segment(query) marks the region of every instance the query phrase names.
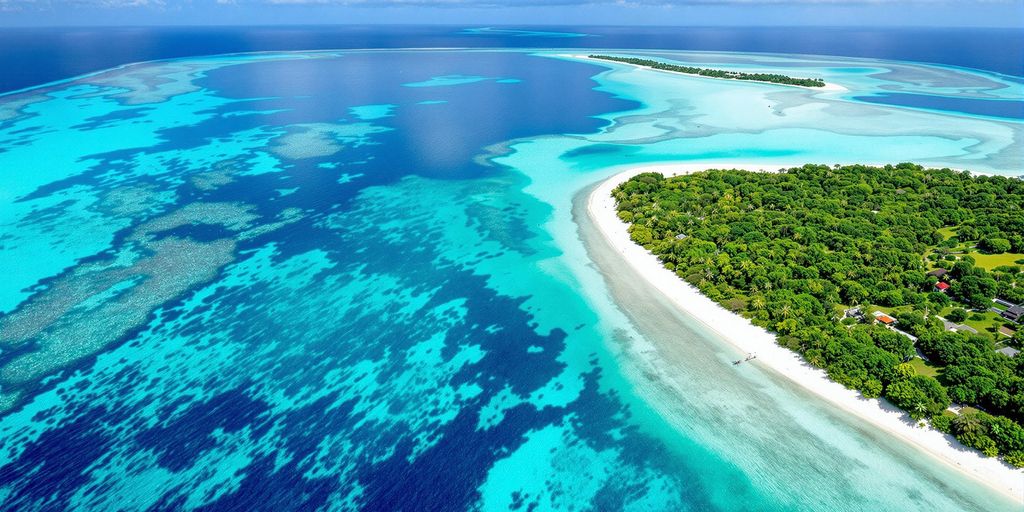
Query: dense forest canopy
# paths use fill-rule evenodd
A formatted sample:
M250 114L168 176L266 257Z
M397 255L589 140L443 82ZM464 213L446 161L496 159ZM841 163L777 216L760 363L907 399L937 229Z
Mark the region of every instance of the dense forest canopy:
M831 378L870 397L883 396L918 420L924 420L991 456L1000 455L1013 464L1024 465L1024 356L1010 357L995 349L1020 344L1023 327L999 316L1005 303L1024 303L1024 180L902 165L881 167L808 165L772 173L716 170L669 178L653 173L639 174L613 190L620 218L630 224L631 238L660 257L665 266L727 308L776 333L780 344L800 353L810 364L825 369ZM876 323L876 312L896 319L895 329ZM957 413L946 409L953 403L966 406Z
M809 87L823 87L827 84L821 79L803 78L796 78L781 74L769 73L749 73L669 64L649 59L645 59L602 55L589 55L590 58L624 63L661 70L718 78L723 78L741 80L748 80Z

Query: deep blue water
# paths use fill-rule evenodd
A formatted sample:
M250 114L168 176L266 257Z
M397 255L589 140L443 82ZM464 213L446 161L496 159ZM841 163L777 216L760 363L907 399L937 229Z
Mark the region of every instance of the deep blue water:
M1018 100L981 100L930 95L925 95L902 93L887 93L876 95L856 96L857 100L883 104L968 113L968 114L1017 119L1024 119L1024 101Z
M352 48L457 47L508 48L561 47L702 50L833 55L915 61L970 67L1024 78L1024 29L923 28L765 27L718 28L706 27L544 27L537 30L585 33L588 37L551 37L530 33L515 33L498 31L466 33L462 27L416 26L305 26L301 27L187 27L69 28L5 28L0 31L0 91L9 91L132 62L177 57L253 51Z
M522 53L489 54L484 59L473 53L451 52L440 58L412 53L352 54L343 59L265 62L223 70L198 83L218 90L223 98L277 98L249 104L249 108L264 110L289 109L284 112L259 116L259 120L240 118L238 128L269 123L284 125L299 122L329 122L350 116L349 109L354 106L380 104L417 105L397 110L395 116L378 119L374 123L394 129L379 135L376 142L387 146L387 152L375 146L360 147L349 153L356 161L374 155L368 175L374 181L407 174L410 162L415 162L416 173L426 177L455 179L479 176L483 169L473 159L484 147L501 142L547 133L590 133L605 123L590 116L637 107L635 102L617 99L591 91L593 67L582 63L570 64L534 58ZM410 87L402 85L450 74L486 78L467 87ZM551 90L585 90L568 101ZM512 77L520 81L504 84L500 80ZM419 104L432 101L446 101L439 105ZM319 162L311 161L304 164L314 166Z

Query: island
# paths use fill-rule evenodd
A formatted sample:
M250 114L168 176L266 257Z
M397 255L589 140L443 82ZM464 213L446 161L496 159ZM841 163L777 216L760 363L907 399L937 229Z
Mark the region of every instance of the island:
M796 78L781 74L771 73L749 73L697 67L676 65L649 59L592 54L587 58L616 62L666 71L717 78L763 82L786 85L793 85L805 87L826 87L825 80L814 78Z
M630 239L658 257L660 264L724 308L773 333L778 344L799 354L808 365L823 369L832 380L869 398L883 397L906 412L913 421L954 436L962 443L1018 467L1024 467L1024 358L1016 355L1024 342L1024 181L1016 178L978 175L947 169L925 169L913 163L881 166L848 165L842 166L807 165L770 172L739 170L708 170L667 178L656 172L639 173L618 184L611 192L618 218L627 224Z

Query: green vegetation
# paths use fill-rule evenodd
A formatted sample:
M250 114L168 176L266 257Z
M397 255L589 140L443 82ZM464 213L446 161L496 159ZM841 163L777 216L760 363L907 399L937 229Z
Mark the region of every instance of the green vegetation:
M963 322L967 319L968 315L966 310L958 307L959 308L954 308L945 316L949 321L958 323Z
M942 368L934 365L920 358L916 357L909 361L918 375L923 375L934 378L938 377L939 373Z
M980 333L995 333L999 326L1003 324L1002 318L998 314L991 312L986 312L982 313L973 313L962 323L975 329Z
M1024 255L1019 253L986 254L973 252L969 255L974 258L976 266L991 270L1001 266L1011 266L1016 264L1016 260L1021 259Z
M590 58L624 63L662 70L709 77L756 81L811 87L823 87L827 84L821 79L803 78L795 78L780 74L764 73L750 73L703 68L687 66L675 65L648 59L609 56L605 55L589 55Z
M809 165L776 173L715 170L667 179L656 173L640 174L614 189L620 218L629 223L631 238L660 257L666 267L716 301L778 334L778 343L800 353L810 364L823 368L832 379L869 397L883 396L918 420L928 419L938 429L952 434L965 444L1018 465L1024 465L1024 356L1011 358L995 351L996 328L1005 322L989 310L993 297L1024 303L1024 275L1019 264L982 268L970 254L952 254L963 239L987 240L984 250L1024 251L1024 181L1002 177L974 177L966 173L901 164L882 168L862 166L829 167ZM944 331L939 311L976 327L978 334ZM918 338L916 345L908 336L873 322L873 311L884 311L897 319L899 329ZM864 317L842 319L840 304L858 305ZM936 267L949 270L941 279L949 286L944 293L937 290L938 277L927 273ZM956 415L945 410L954 402L974 408ZM931 361L927 364L916 356L917 349Z
M969 257L973 265L992 271L1000 267L1020 266L1024 260L1024 250L1019 245L1015 245L1009 239L969 226L962 231L954 227L941 228L936 232L941 236L941 240L932 248L928 257L933 266L943 267L947 268L964 257Z

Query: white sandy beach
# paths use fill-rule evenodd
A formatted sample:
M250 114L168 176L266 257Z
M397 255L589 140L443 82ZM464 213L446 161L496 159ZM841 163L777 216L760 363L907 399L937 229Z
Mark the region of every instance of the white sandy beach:
M921 428L911 425L906 414L884 401L863 398L858 393L828 379L824 371L807 365L797 354L776 344L774 335L716 304L662 265L656 256L630 240L626 224L619 219L611 192L617 185L642 172L659 172L667 176L686 174L713 168L740 169L752 171L771 171L795 165L762 165L742 163L697 164L693 163L671 163L637 167L618 174L604 181L593 190L587 201L587 212L600 233L634 270L646 280L652 289L663 294L677 309L699 321L737 349L737 357L750 352L758 355L753 363L775 371L823 399L894 436L899 437L939 461L957 469L1016 501L1024 503L1024 471L1011 467L963 446L950 436L929 428Z
M651 68L623 62L613 62L616 64L633 67L639 69L643 69L654 72L665 73L678 76L685 76L706 79L765 84L778 86L791 87L795 87L812 91L825 92L845 92L849 90L846 87L832 82L826 82L824 87L811 87L793 84L785 84L755 80L741 80L733 78L713 77ZM558 56L570 58L607 63L614 61L592 58L588 55L576 54L565 54Z

